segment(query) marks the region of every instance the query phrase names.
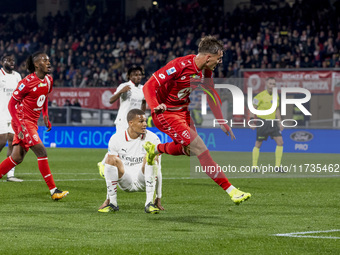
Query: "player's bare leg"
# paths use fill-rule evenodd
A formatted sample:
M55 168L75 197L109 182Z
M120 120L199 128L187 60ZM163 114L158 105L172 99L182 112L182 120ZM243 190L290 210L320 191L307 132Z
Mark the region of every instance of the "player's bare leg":
M27 152L20 146L18 145L14 145L13 148L11 156L7 157L6 159L1 162L0 167L0 179L6 174L14 167L22 162Z
M15 171L15 167L13 167L7 174L7 181L12 182L23 182L23 180L15 177L14 175ZM7 152L7 156L8 158L11 154L13 149L13 145L12 145L14 134L10 133L8 133L7 135L8 147Z

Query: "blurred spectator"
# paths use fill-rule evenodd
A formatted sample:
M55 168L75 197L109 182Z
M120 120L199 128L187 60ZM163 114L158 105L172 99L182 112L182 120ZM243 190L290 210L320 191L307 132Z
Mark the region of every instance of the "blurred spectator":
M28 55L37 50L47 51L50 55L56 87L66 86L75 87L116 86L126 79L125 66L141 65L145 71L145 79L149 78L155 70L177 57L190 53L196 49L200 38L207 34L213 34L224 42L225 48L222 67L215 70L215 77L227 77L233 73L236 77L241 68L287 68L336 67L340 60L340 22L339 1L334 2L334 9L328 1L313 1L313 5L307 0L295 1L294 6L278 1L264 1L258 7L241 2L232 13L224 13L222 6L212 4L207 1L195 1L188 3L177 1L169 1L162 6L154 6L147 10L142 7L133 18L122 19L120 15L114 15L113 10L100 10L99 6L90 1L84 6L77 2L71 4L73 9L72 13L57 13L54 17L50 12L44 19L43 25L39 27L33 14L4 14L0 16L3 21L0 27L0 55L6 52L15 54L18 65L18 71L23 77L27 74L24 63Z
M80 123L82 122L81 111L80 109L72 109L71 121L76 123ZM74 107L81 108L81 106L77 98L76 98L72 106Z

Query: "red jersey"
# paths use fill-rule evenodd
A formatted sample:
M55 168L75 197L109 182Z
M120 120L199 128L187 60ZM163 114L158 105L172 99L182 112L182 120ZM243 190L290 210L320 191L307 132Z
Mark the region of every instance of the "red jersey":
M171 61L162 68L155 72L149 80L144 86L143 90L148 104L152 110L160 104L163 103L169 108L183 108L189 105L190 101L189 97L191 92L200 85L207 87L214 84L210 82L203 84L204 78L212 78L212 71L208 70L201 71L194 62L196 55L188 55L186 56L177 58ZM153 90L157 96L153 97L149 94L154 94Z
M19 103L17 106L17 115L19 120L27 120L32 122L36 124L44 107L45 101L47 101L47 95L52 91L53 79L50 75L46 75L43 80L37 77L35 73L31 73L19 82L17 87L12 96Z

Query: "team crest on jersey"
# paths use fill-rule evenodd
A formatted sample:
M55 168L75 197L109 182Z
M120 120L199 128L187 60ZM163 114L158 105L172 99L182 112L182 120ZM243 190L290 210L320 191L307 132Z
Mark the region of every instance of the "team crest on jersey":
M17 88L21 91L24 89L25 85L23 84L19 84L21 85Z
M186 76L182 76L181 79L181 80L185 80L186 78Z
M34 86L33 91L36 91L38 89L35 87Z
M188 131L189 130L185 130L182 132L182 136L187 139L190 139L190 135Z
M185 88L179 91L177 95L178 98L181 99L187 96L191 93L192 89L191 87L186 87L188 88Z
M33 137L35 141L38 141L38 137L37 134L34 134Z
M176 71L175 67L171 67L170 69L166 70L166 72L169 76L170 75L176 72Z

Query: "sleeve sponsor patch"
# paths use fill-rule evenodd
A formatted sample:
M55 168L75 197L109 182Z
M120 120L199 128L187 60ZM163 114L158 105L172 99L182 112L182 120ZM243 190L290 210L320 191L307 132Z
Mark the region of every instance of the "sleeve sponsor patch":
M175 67L171 67L170 69L166 70L166 72L169 76L170 75L176 72L176 71Z
M24 84L20 84L20 86L18 88L21 92L25 86Z

